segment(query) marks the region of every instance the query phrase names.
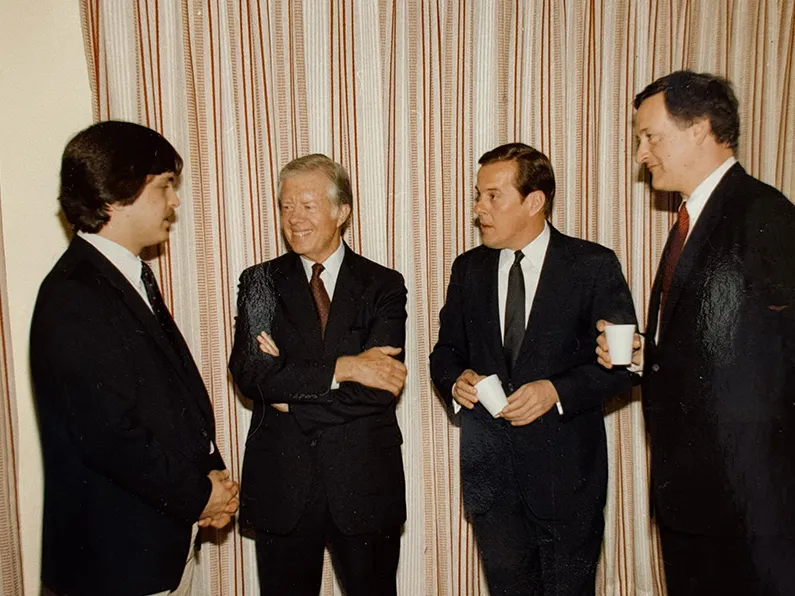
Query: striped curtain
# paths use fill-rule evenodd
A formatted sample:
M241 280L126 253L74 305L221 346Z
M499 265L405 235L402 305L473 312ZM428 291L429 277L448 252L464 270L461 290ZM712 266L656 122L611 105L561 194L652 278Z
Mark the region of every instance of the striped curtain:
M5 252L2 229L2 215L0 212L0 280L4 280L0 287L0 593L4 596L22 596L23 591L19 512L17 504L17 443L15 436L16 413L14 396L12 351L6 278Z
M156 267L165 297L189 343L212 396L222 453L234 475L239 473L250 410L236 394L225 365L231 348L238 274L246 267L284 252L278 229L275 189L278 170L292 158L310 152L324 152L350 170L355 195L354 216L345 240L359 253L403 272L409 291L407 358L409 377L397 411L403 432L409 515L404 531L398 581L402 596L487 594L471 530L462 513L458 461L458 430L433 392L427 364L453 258L480 242L471 221L477 157L500 143L521 139L549 154L556 171L559 193L552 220L563 232L605 244L617 252L632 288L641 322L664 240L674 219L672 197L652 195L633 159L632 96L658 76L684 67L723 74L733 80L740 99L743 128L739 157L749 172L795 196L795 34L793 0L363 0L147 0L110 2L80 0L96 120L127 119L159 129L186 158L181 193L183 202L171 241L157 254ZM617 398L605 406L611 468L605 542L597 579L599 595L664 595L657 534L648 517L647 447L637 394ZM194 594L258 595L253 542L234 529L210 536L202 550ZM341 594L327 563L322 594Z

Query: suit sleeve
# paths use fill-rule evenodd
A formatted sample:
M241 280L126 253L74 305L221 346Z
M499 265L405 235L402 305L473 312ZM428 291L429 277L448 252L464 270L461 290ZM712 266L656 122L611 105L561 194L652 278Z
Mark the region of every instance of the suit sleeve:
M267 403L331 403L333 399L329 391L333 377L336 360L310 360L293 353L287 355L284 350L277 358L260 351L256 337L262 331L272 335L277 298L266 263L243 271L240 278L238 298L238 310L233 347L230 358L229 369L240 391L246 398Z
M453 404L452 388L461 373L469 367L469 357L467 352L466 329L463 318L464 314L463 306L465 298L464 291L464 273L460 256L453 264L445 302L440 314L440 326L438 339L430 356L430 368L432 380L442 398L449 406Z
M330 392L332 399L330 403L317 404L303 402L291 407L291 411L304 433L310 434L328 427L347 423L361 417L382 414L393 408L395 404L395 397L388 391L371 388L355 382L342 382L338 388ZM402 277L399 273L391 271L381 290L375 294L379 297L376 301L363 351L377 346L389 346L401 348L401 353L396 357L403 362L405 358L405 336L407 291Z
M575 365L553 375L549 379L556 388L563 411L563 418L568 418L588 409L600 407L605 398L621 393L630 389L633 383L632 374L622 369L607 370L598 364L595 350L598 333L595 326L598 320L603 319L618 323L637 323L632 297L619 262L614 253L610 252L599 255L600 262L596 267L587 269L594 272L591 281L591 308L586 314L586 324L585 331L579 341L579 349L574 359Z
M130 314L119 312L119 305L109 303L101 294L82 283L72 282L55 288L38 304L32 340L34 379L49 388L46 399L50 399L80 458L85 465L168 516L191 522L197 521L210 496L211 486L203 465L199 465L190 453L165 449L145 423L136 391L140 369L135 367L135 356L125 344L123 332L115 328L114 320Z
M754 208L746 220L746 234L750 241L746 243L749 262L748 270L754 276L753 285L761 288L768 301L762 306L779 320L778 328L783 342L783 347L791 368L795 369L795 269L792 265L795 261L795 207L780 193L776 192L754 202Z

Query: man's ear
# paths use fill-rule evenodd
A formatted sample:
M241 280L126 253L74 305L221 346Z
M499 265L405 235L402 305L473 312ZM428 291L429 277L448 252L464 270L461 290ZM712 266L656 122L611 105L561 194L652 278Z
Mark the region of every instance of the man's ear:
M694 121L691 125L690 130L696 143L700 145L706 140L708 136L712 134L711 126L709 120L706 118L701 118Z
M526 195L523 202L523 207L529 216L535 216L544 209L545 201L546 200L543 191L539 190L535 190Z
M342 227L347 220L350 215L351 211L350 205L344 204L338 206L337 227Z

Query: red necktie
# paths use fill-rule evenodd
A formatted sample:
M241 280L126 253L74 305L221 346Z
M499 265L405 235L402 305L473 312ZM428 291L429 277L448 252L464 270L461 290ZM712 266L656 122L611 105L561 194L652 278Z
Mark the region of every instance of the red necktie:
M686 206L686 202L682 201L679 209L675 232L669 249L665 259L662 290L660 306L660 313L664 308L665 302L676 267L689 230L689 215Z
M324 269L323 264L315 263L312 267L312 276L309 283L310 290L314 299L321 328L321 333L324 334L328 318L330 307L330 299L324 284L320 276Z

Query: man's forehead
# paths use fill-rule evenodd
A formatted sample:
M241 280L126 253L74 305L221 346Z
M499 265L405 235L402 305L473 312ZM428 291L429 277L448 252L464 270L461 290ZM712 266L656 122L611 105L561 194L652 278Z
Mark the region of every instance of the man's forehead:
M282 186L278 199L279 203L289 203L298 202L302 203L319 202L326 200L332 202L331 195L334 186L330 183L326 184L313 184L309 183L305 184L288 185L286 180Z

